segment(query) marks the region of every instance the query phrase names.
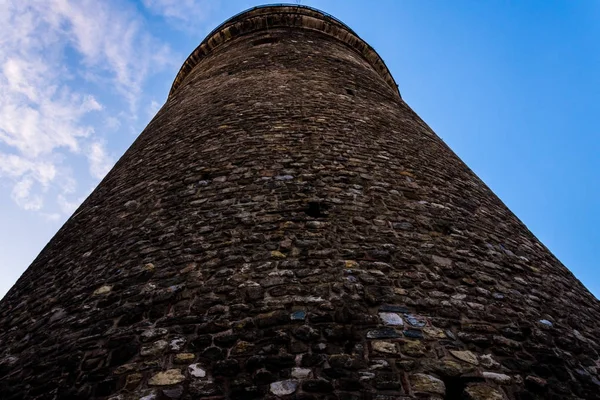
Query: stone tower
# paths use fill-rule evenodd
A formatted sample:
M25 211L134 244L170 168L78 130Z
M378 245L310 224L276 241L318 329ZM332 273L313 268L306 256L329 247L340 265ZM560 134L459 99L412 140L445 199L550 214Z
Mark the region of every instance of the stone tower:
M237 15L214 30L190 56L177 76L165 105L97 188L53 238L0 304L0 392L3 399L378 399L445 399L504 400L600 398L599 364L600 304L402 100L396 85L380 56L348 27L327 14L306 7L266 5Z

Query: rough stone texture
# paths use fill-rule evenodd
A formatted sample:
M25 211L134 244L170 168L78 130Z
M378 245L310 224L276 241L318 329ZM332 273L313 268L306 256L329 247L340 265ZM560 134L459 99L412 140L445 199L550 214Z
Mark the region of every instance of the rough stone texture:
M475 385L468 387L465 391L469 400L504 400L504 397L498 390L486 385Z
M3 399L244 399L281 397L303 399L406 399L410 398L485 399L591 399L599 397L599 303L401 99L377 54L340 23L311 9L273 6L238 16L211 35L186 63L166 104L100 185L66 223L0 303L0 391Z
M421 392L444 395L446 392L446 390L444 382L437 378L430 375L420 374L415 374L410 377L410 380L413 391L417 392Z
M177 369L169 369L171 370L164 371L152 376L148 382L149 385L154 386L164 386L173 385L181 382L185 380L185 376L181 374L181 371Z

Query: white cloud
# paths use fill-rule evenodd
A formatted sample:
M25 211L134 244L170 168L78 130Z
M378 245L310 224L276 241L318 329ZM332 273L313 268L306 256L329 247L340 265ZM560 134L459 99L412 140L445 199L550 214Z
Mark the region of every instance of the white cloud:
M153 13L162 16L170 22L176 27L188 29L195 25L197 27L199 22L205 21L213 9L219 3L213 0L143 0L143 5Z
M47 219L55 219L53 211L41 211L46 205L45 198L50 195L55 196L58 208L65 213L70 212L82 199L77 196L78 181L82 180L81 173L75 178L69 166L81 157L88 162L90 180L100 180L113 164L102 131L119 129L122 121L108 114L118 114L99 101L99 94L112 90L129 105L129 112L120 114L135 119L138 100L147 76L168 66L171 60L169 47L154 37L146 30L143 19L132 5L114 1L70 0L32 0L25 2L8 0L0 6L0 117L0 179L12 182L11 198L22 208L39 212Z
M99 142L93 142L88 151L88 158L90 162L90 172L93 177L98 179L102 179L108 172L112 168L113 164L112 158L107 155L105 147L103 143Z
M26 210L32 210L36 211L42 209L43 201L41 195L37 194L32 194L31 191L34 184L34 180L29 177L26 177L18 182L13 188L11 195L12 198L18 205Z
M61 211L65 214L68 215L72 214L81 203L84 199L84 198L77 199L73 201L68 200L64 195L59 195L57 198L57 202L59 206Z
M110 129L111 130L115 130L119 129L121 125L121 121L118 118L110 116L106 118L105 123L106 128Z
M43 185L46 186L55 178L57 172L55 166L51 163L47 162L30 160L13 154L9 155L0 153L0 177L18 178L24 175L30 176Z
M134 107L141 91L142 85L149 72L156 71L172 63L172 57L168 46L162 43L144 30L144 21L136 14L133 8L112 6L110 2L103 2L87 0L74 1L60 0L51 1L54 14L58 19L58 26L66 32L71 43L83 57L84 66L96 68L109 73L118 90L125 96Z

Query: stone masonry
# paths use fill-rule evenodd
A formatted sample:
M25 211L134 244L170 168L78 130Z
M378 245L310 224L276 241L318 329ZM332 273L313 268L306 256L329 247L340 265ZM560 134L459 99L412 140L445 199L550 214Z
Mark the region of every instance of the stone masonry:
M600 304L403 101L382 59L348 27L322 12L298 6L267 6L241 13L212 32L184 64L162 109L96 189L53 238L0 303L0 398L5 399L110 399L114 400L205 399L336 399L342 400L461 399L477 400L600 399Z

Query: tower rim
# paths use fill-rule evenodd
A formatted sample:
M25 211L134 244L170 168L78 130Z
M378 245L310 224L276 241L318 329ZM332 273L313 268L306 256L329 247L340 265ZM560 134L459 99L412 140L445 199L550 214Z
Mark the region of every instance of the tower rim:
M369 63L372 67L397 94L401 98L399 88L385 63L379 54L365 41L361 38L347 25L332 15L318 9L305 5L281 3L282 4L267 4L253 7L239 13L228 19L212 30L187 58L178 72L169 91L168 99L170 99L185 80L188 75L203 59L221 45L233 39L248 33L275 28L287 27L320 31L329 36L336 38L350 47ZM277 14L282 18L272 18Z

